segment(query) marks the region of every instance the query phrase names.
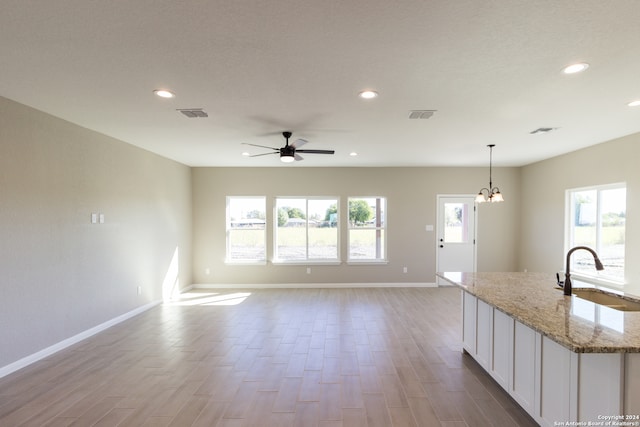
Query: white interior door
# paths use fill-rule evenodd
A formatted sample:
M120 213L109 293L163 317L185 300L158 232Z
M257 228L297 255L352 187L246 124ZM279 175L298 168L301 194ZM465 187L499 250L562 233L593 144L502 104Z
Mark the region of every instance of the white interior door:
M443 196L438 196L437 231L436 242L437 272L475 272L476 268L476 225L475 196ZM437 285L448 284L437 278Z

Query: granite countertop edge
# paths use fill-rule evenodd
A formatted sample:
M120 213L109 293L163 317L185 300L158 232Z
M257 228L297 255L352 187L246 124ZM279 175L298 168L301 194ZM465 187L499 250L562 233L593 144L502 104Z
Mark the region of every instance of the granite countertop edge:
M605 325L586 320L572 313L572 305L576 304L574 297L564 296L561 289L555 286L555 275L543 273L508 272L474 273L445 272L436 274L441 278L476 297L480 300L546 337L575 353L640 353L640 312L629 312L609 313L623 319L624 331L615 330ZM604 310L614 310L605 307ZM531 305L525 306L528 301Z

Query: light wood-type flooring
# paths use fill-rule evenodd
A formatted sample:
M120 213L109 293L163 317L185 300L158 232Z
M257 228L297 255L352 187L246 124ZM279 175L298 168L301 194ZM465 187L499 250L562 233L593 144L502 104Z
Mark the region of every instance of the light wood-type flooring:
M357 427L362 426L531 426L536 424L470 357L461 352L460 290L446 288L393 288L198 290L183 294L181 300L156 307L0 380L0 426L277 426Z

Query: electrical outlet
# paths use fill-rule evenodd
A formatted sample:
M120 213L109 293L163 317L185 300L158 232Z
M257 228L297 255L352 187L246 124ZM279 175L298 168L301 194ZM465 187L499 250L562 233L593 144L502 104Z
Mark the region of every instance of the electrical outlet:
M141 295L142 293L142 288L143 287L139 286L137 288L137 295Z
M210 269L208 268L205 269L205 274L208 275L210 275Z
M408 272L408 268L406 267L407 266L403 267L403 273L407 273Z
M306 272L307 274L311 274L311 268L309 267L307 267Z

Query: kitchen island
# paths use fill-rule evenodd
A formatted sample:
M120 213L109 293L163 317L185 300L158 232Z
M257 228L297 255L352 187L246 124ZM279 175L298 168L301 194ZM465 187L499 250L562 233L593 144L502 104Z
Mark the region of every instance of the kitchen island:
M569 422L600 423L606 426L608 421L630 423L617 425L640 425L640 311L621 311L572 296L564 296L561 288L557 287L555 275L542 273L466 273L446 272L437 275L462 289L463 347L539 424L552 426L565 425ZM583 286L575 283L574 288Z

